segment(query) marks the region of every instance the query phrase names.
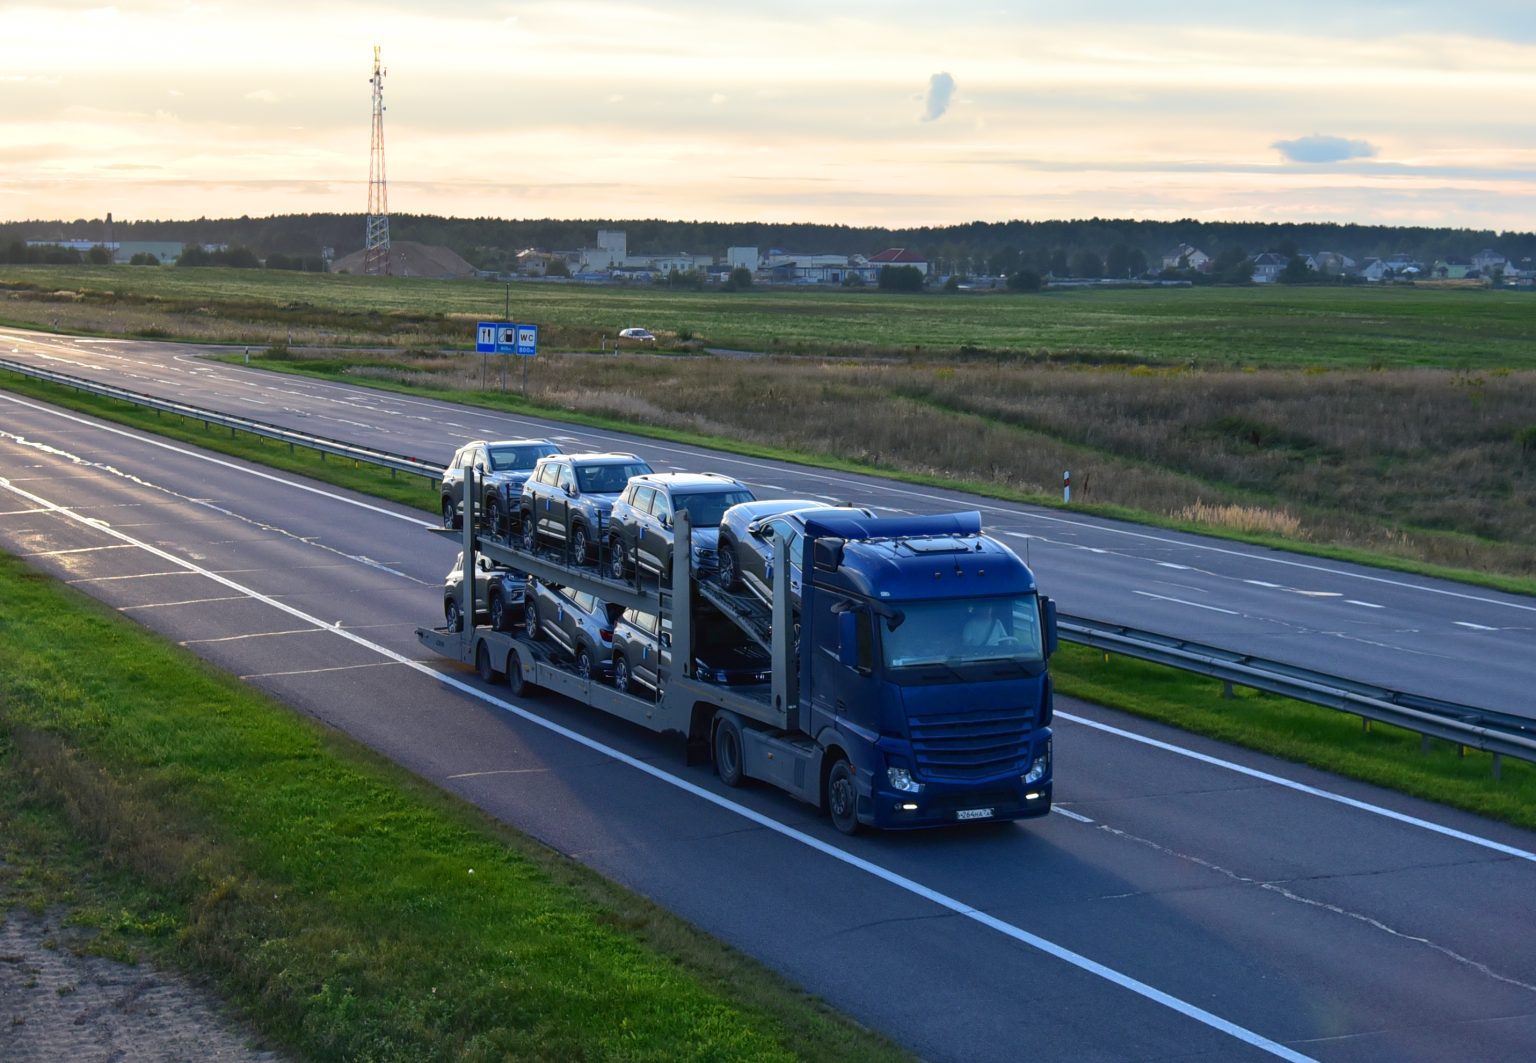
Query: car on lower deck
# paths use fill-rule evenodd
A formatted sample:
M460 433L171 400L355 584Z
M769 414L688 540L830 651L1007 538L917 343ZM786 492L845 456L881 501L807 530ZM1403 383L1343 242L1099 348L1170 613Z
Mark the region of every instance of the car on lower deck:
M621 692L658 697L671 669L671 620L635 609L625 609L615 624L613 639L613 678L615 687ZM709 608L701 607L696 614L694 632L695 650L694 677L702 681L732 686L766 684L771 680L771 661L768 651L756 643L745 639L731 623Z
M614 626L622 611L621 607L604 601L589 593L529 577L524 609L524 631L531 640L548 639L572 658L576 671L583 679L608 679L612 675Z
M513 628L523 605L526 591L525 578L521 573L495 564L482 555L478 557L473 623L484 620L500 631ZM463 599L463 553L460 552L445 579L443 596L445 624L452 632L461 630L465 613Z

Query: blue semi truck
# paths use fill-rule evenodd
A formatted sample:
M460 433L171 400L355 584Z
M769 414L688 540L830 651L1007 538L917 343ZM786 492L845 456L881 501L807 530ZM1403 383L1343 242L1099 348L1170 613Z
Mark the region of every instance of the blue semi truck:
M522 634L464 623L461 630L417 628L418 639L432 650L476 667L486 681L506 680L519 697L548 688L646 727L685 738L691 763L710 761L726 785L765 781L825 811L839 830L907 828L1045 816L1052 801L1052 692L1047 663L1057 644L1055 604L1039 593L1032 571L1007 547L983 534L977 512L883 518L829 513L807 520L795 563L802 575L798 616L792 611L785 543L777 542L770 602L728 591L690 570L690 532L686 512L678 512L674 529L674 561L668 582L638 572L629 580L615 580L602 559L574 559L555 551L525 549L516 538L490 535L467 513L462 530L467 578L477 578L476 552L506 568L593 595L608 604L660 616L671 630L656 696L620 692L597 677L582 677L557 648ZM713 682L692 653L699 624L724 625L768 649L772 681L754 688Z

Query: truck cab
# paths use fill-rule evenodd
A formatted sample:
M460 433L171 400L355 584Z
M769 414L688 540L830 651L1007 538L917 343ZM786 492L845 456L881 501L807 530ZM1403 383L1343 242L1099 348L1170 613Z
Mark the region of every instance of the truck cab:
M1051 807L1051 688L1046 661L1056 645L1055 605L1039 595L1033 574L1010 549L982 534L978 513L928 517L871 519L827 514L806 521L802 567L811 577L802 593L802 725L824 751L825 799L839 829L916 827L975 820L1015 819L1045 815Z

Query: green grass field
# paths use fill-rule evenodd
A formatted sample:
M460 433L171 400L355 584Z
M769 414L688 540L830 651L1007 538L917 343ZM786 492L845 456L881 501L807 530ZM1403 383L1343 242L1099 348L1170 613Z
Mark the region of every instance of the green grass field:
M1536 368L1536 297L1508 290L1350 287L1262 287L1074 290L1024 295L980 293L900 295L868 290L756 290L734 293L519 282L510 287L510 315L544 327L543 343L551 348L592 349L627 325L650 327L668 344L682 340L745 350L823 355L950 356L1006 355L1013 358L1176 365L1250 366ZM0 316L15 322L73 321L76 307L118 308L125 324L135 309L160 313L164 334L206 336L199 319L224 318L224 337L232 342L273 342L293 327L304 342L374 343L403 338L415 343L472 347L474 320L502 318L508 291L499 283L177 268L0 266L0 285L14 289ZM72 292L64 303L18 297Z

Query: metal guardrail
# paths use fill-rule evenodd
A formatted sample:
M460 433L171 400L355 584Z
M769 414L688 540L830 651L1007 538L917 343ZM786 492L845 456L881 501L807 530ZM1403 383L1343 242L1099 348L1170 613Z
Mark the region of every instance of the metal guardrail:
M1536 763L1536 720L1386 688L1178 638L1081 617L1062 615L1059 620L1062 637L1069 641L1349 713L1493 754L1496 777L1503 755ZM0 369L221 426L435 480L441 477L442 465L200 409L0 358Z
M435 481L441 478L443 463L388 453L342 441L295 431L236 416L215 413L195 407L0 358L0 369L88 393L120 400L205 423L278 441L386 468L392 471L422 476Z

